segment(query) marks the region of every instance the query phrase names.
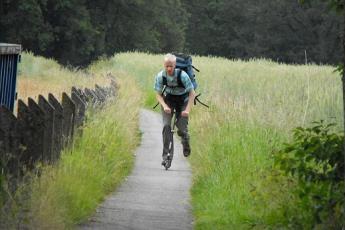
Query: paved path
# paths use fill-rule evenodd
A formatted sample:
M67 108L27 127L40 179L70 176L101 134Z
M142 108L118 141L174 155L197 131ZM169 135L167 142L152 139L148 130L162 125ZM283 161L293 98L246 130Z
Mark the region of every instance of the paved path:
M142 110L140 116L140 128L143 133L142 142L136 152L136 157L135 166L133 172L120 187L98 208L96 213L89 223L84 224L81 229L114 229L118 230L125 229L135 230L140 229L154 230L159 229L192 229L192 223L193 219L189 202L189 191L191 184L191 171L188 162L183 156L180 142L175 144L175 153L171 168L167 171L161 166L162 140L161 133L162 127L161 118L159 114L146 110Z

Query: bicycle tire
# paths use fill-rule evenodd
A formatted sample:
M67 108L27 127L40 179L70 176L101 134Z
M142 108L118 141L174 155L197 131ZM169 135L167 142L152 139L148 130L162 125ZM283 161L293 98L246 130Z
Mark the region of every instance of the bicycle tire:
M173 133L170 126L165 126L163 130L163 135L164 151L166 151L168 159L166 159L165 168L166 170L171 167L172 159L173 161L174 148L174 144Z

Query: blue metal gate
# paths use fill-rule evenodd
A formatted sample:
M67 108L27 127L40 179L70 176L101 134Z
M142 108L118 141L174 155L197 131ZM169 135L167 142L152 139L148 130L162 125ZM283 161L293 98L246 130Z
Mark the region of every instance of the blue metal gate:
M12 44L0 43L0 105L6 106L9 110L13 111L14 105L16 98L16 89L17 69L17 65L20 59L21 45Z

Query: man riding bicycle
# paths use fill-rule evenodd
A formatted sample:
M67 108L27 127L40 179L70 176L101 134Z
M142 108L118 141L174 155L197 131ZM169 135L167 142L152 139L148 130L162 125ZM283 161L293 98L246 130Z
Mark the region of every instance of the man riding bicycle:
M176 56L169 53L164 56L164 70L161 71L156 75L154 88L156 92L156 97L160 105L161 105L163 121L163 155L162 153L163 160L162 165L165 166L168 152L168 147L169 143L164 143L166 131L171 129L171 121L175 110L176 114L176 125L178 129L177 134L181 137L181 141L183 148L183 153L185 157L189 157L191 150L189 140L190 138L188 132L188 121L189 113L193 104L195 93L193 85L187 73L182 70L175 68L176 64Z

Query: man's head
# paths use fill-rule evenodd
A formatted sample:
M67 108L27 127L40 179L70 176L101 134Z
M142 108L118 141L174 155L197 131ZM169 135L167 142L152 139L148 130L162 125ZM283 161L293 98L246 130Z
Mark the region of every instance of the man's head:
M165 55L164 60L164 67L168 75L172 76L173 75L176 64L176 56L172 54L169 53Z

